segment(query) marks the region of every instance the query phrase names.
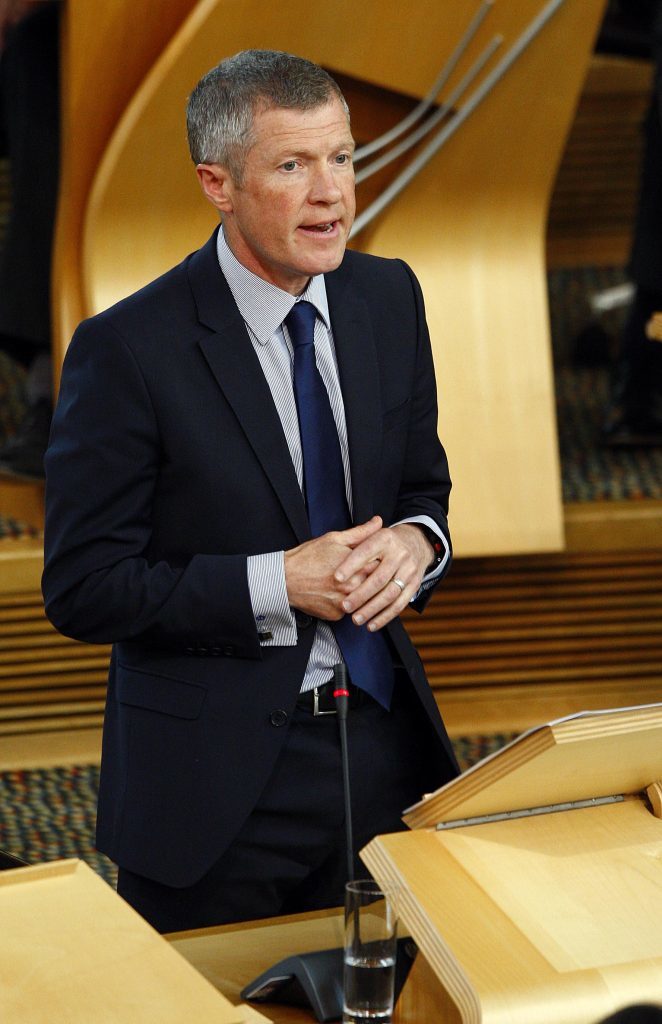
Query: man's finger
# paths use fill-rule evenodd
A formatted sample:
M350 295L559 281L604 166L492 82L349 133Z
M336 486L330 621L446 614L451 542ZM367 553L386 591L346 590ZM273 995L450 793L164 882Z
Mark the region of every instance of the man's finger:
M410 556L408 550L391 530L383 529L372 535L348 553L347 557L339 564L334 574L337 581L342 582L361 573L366 573L369 583L359 597L361 603L373 594L382 589ZM358 605L354 603L351 610Z
M381 559L374 559L363 566L362 570L352 573L344 582L336 581L341 584L341 589L345 594L349 595L355 590L378 568L381 563Z
M366 522L337 533L339 542L353 549L358 547L367 541L383 528L383 522L380 516L374 516ZM370 558L364 559L359 558L351 571L359 571L364 568L366 563L374 559L374 554ZM335 578L340 582L344 581L350 573L343 572L339 575L336 571Z
M363 626L372 632L381 628L401 613L407 606L416 589L415 583L408 583L402 588L391 579L382 590L382 591L361 607L352 616L352 620L356 625Z
M398 601L402 594L406 594L403 607L418 588L418 580L412 567L404 562L398 568L392 571L384 578L381 574L381 570L372 574L365 582L342 601L343 610L352 616L353 621L357 624L362 624L370 619L383 608Z

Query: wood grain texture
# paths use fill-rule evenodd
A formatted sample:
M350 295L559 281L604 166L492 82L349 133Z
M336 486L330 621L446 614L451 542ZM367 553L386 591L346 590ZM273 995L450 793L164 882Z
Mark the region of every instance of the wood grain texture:
M343 918L342 909L270 919L172 934L168 938L176 950L231 1001L237 1004L243 987L264 971L286 956L319 950L337 948L343 945ZM262 1011L276 1024L304 1024L312 1019L309 1010L267 1003Z
M541 726L519 737L496 754L465 772L461 778L437 791L410 810L405 819L410 828L434 827L439 823L566 802L618 795L640 794L662 774L662 703L647 707L591 713Z
M646 793L651 805L652 810L656 817L662 819L662 782L656 781L647 787Z
M619 1007L658 998L662 985L662 900L658 870L662 855L662 824L652 812L644 791L662 766L662 705L579 718L545 727L486 760L420 804L406 818L415 832L376 837L361 853L377 880L398 883L401 889L401 916L454 1009L450 1019L472 1024L591 1024ZM433 823L482 814L600 797L626 794L619 802L465 825L449 831L435 831ZM414 1024L425 1019L414 1012L409 1020ZM431 983L429 973L417 984Z
M662 701L662 553L656 551L618 552L555 555L531 557L458 560L422 617L410 612L405 617L406 625L423 658L441 710L453 736L478 731L516 731L561 715L589 709Z
M247 1019L242 1009L233 1006L84 863L72 859L1 872L0 877L3 929L0 945L0 1016L4 1024L51 1024L54 1020L73 1024L180 1024L188 1020L213 1021L222 1024L242 1024Z
M655 500L632 500L624 501L573 502L564 506L565 540L565 550L580 552L619 551L624 549L641 550L647 549L654 550L662 545L662 502Z
M0 761L6 764L21 762L20 749L10 741L12 737L26 737L83 732L94 737L82 749L77 737L72 736L71 749L94 751L93 761L98 758L98 734L102 724L110 648L105 645L87 645L61 636L46 619L39 587L44 558L41 542L5 542L0 548ZM66 749L58 739L51 744L62 764L68 761ZM37 763L44 743L37 741L35 754L28 756L28 763Z
M44 484L40 482L30 482L14 480L8 477L0 477L0 509L3 514L42 530L44 521Z

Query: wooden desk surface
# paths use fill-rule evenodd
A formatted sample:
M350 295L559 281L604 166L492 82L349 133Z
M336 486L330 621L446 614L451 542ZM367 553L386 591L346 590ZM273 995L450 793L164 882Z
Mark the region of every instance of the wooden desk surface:
M264 970L290 955L343 946L343 911L339 909L177 933L167 936L173 947L234 1004L242 1002L240 994L242 988ZM265 1003L251 1004L276 1024L298 1024L315 1020L313 1014L307 1010Z

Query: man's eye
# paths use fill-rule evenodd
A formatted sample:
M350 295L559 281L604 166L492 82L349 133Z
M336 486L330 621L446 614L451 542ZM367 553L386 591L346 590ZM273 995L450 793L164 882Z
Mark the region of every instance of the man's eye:
M341 154L338 154L336 158L336 163L343 165L349 163L351 159L350 154L345 153Z
M286 162L282 165L282 169L288 171L293 171L296 167L296 160L291 160Z

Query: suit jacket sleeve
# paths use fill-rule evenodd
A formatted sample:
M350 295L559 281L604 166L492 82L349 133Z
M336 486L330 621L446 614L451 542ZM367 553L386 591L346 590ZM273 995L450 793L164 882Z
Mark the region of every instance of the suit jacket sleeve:
M109 642L136 638L185 643L204 639L220 645L231 643L238 656L261 658L261 654L248 589L245 554L184 554L164 559L152 553L153 506L162 459L159 420L136 357L106 318L95 318L79 326L65 359L60 394L45 462L47 481L46 493L45 568L42 582L47 615L61 632L89 642Z

